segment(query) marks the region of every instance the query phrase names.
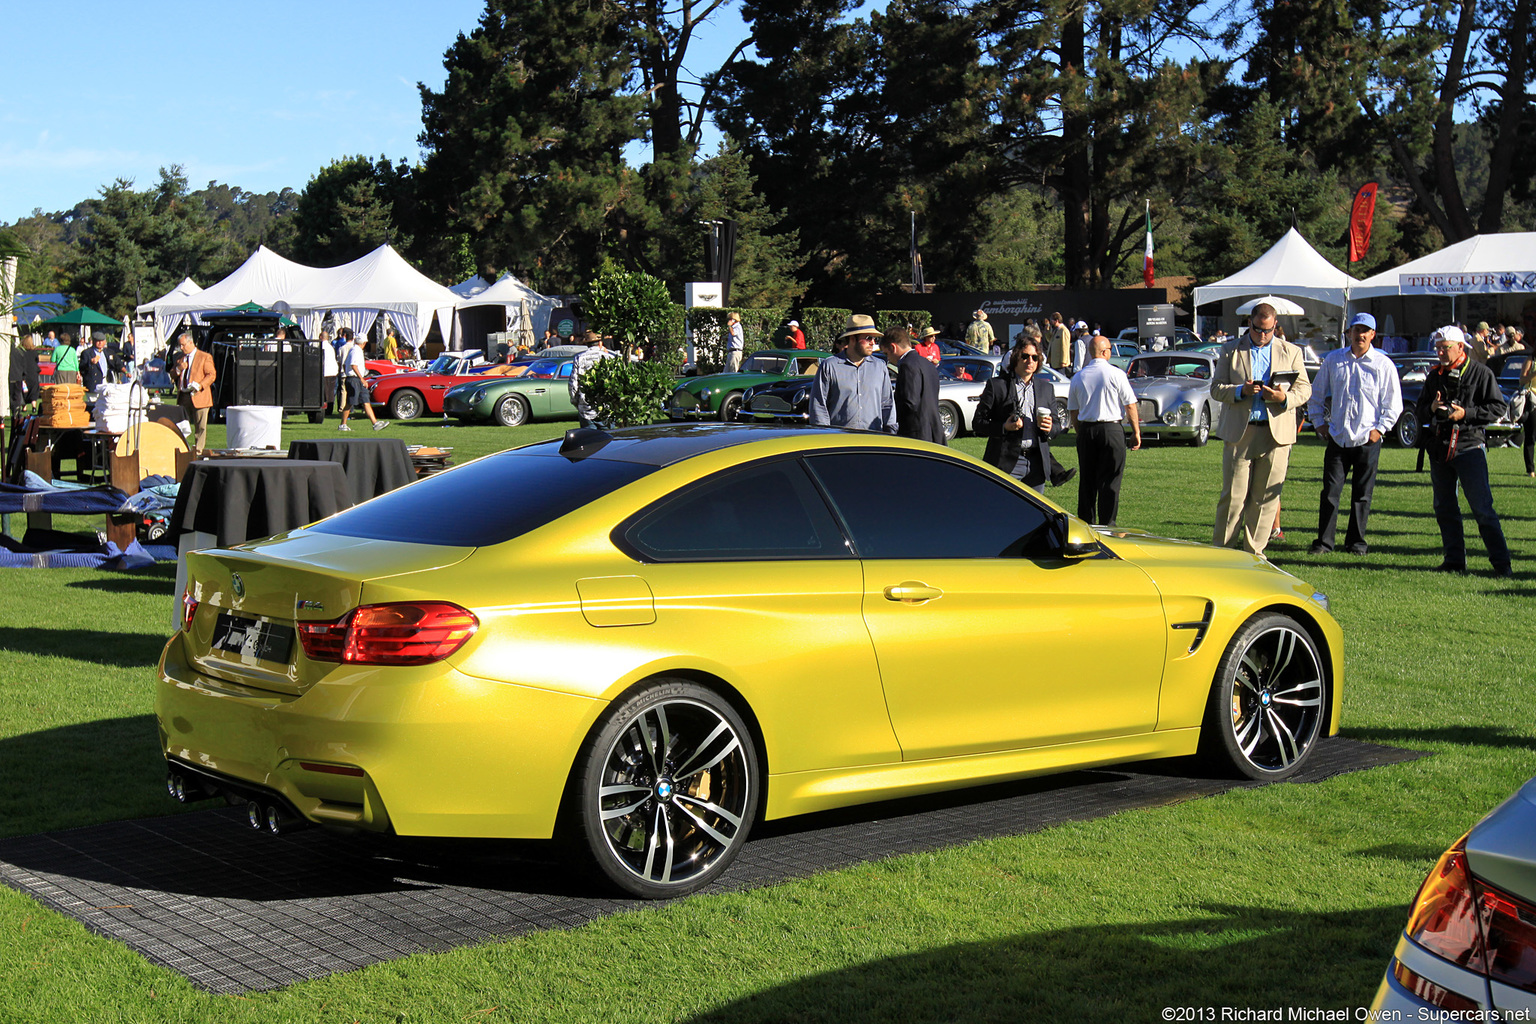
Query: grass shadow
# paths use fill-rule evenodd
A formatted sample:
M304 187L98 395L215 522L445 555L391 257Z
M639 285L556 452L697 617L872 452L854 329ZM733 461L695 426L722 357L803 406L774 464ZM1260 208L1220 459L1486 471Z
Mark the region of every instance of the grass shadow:
M69 582L64 586L71 588L94 590L118 594L130 593L162 596L169 601L173 597L174 587L174 574L163 576L125 576L118 578L83 579Z
M1088 926L949 945L792 980L711 1009L689 1020L697 1022L901 1022L915 1024L963 1021L1084 1020L1170 1020L1161 1010L1171 1007L1362 1007L1379 983L1406 915L1406 905L1326 913L1307 913L1258 907L1206 904L1197 908L1207 919ZM1264 965L1260 970L1232 970L1233 964Z
M94 824L109 820L172 813L178 806L166 796L164 762L157 743L157 727L152 715L145 715L93 721L0 739L0 777L7 781L0 789L0 835L11 836Z
M78 629L59 629L21 628L0 626L0 650L41 656L62 658L118 668L148 669L157 664L168 637L158 634Z
M1498 727L1476 726L1444 726L1435 728L1354 728L1349 731L1350 738L1388 745L1430 743L1440 743L1461 746L1479 746L1497 749L1510 749L1536 752L1536 736Z

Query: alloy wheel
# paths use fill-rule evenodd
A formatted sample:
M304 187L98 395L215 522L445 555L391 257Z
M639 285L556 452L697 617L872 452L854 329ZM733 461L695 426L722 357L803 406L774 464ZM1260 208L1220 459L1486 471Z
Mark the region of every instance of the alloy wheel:
M716 878L740 849L755 817L757 801L757 759L750 734L735 711L711 691L680 681L648 691L620 707L600 733L589 762L582 804L586 833L599 867L612 881L632 894L647 897L672 897L694 891Z
M1254 779L1279 779L1295 773L1310 754L1320 736L1325 707L1326 687L1321 659L1311 638L1298 623L1286 616L1271 613L1248 621L1233 638L1221 662L1206 725L1220 736L1223 756L1239 773Z

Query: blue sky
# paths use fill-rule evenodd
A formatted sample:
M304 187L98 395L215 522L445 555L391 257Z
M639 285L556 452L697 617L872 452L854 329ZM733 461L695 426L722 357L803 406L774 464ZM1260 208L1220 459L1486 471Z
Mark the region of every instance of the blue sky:
M6 5L7 50L12 55L0 104L0 222L13 222L39 208L47 212L69 209L121 176L150 188L162 167L181 163L194 190L214 180L259 193L289 187L301 191L313 173L334 159L357 154L414 160L419 158L420 104L417 81L438 89L444 80L443 55L458 33L474 29L485 0L315 0L269 0L261 4L157 2L130 4L82 0L59 7L32 2ZM729 11L707 49L724 55L739 38L740 21Z

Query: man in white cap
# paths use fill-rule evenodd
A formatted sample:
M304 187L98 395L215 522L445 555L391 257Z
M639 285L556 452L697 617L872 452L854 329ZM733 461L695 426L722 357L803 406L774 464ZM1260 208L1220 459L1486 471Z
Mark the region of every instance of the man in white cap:
M1431 336L1440 362L1427 375L1416 407L1422 431L1428 432L1423 444L1429 455L1434 514L1442 536L1443 560L1437 570L1458 573L1466 571L1465 537L1457 491L1459 485L1470 506L1496 577L1512 577L1511 557L1492 498L1487 466L1485 426L1502 416L1507 406L1491 370L1471 358L1464 333L1456 326L1444 326Z
M857 314L849 317L840 340L846 339L847 346L833 356L821 361L810 397L809 421L812 426L836 426L895 433L896 425L893 390L886 362L871 356L881 335L872 317Z
M728 333L726 362L723 372L728 373L738 372L742 363L744 352L744 335L739 313L733 311L728 315L727 322Z
M1351 503L1344 549L1351 554L1366 555L1368 547L1365 537L1382 439L1401 415L1402 405L1399 377L1394 362L1373 345L1376 324L1373 315L1361 312L1351 319L1347 332L1348 346L1330 352L1321 364L1308 405L1308 417L1326 443L1317 537L1309 551L1315 555L1334 551L1339 504L1347 470L1351 478Z
M807 346L807 340L801 326L797 320L790 320L788 324L790 345L797 350L804 350Z

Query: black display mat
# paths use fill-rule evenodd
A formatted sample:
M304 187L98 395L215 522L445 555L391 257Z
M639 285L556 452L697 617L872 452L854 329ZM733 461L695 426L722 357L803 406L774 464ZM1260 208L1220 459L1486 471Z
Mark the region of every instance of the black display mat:
M572 927L646 903L606 897L589 878L570 872L549 844L436 840L361 840L310 829L276 837L248 828L243 810L221 807L167 817L114 823L0 841L0 881L183 975L202 990L230 994L269 989L423 951L438 951L547 929ZM732 868L707 893L763 886L894 855L939 849L978 839L1026 834L1047 827L1259 785L1204 777L1182 759L1076 772L760 824ZM1296 782L1317 782L1335 775L1415 759L1424 753L1334 737L1321 743Z

